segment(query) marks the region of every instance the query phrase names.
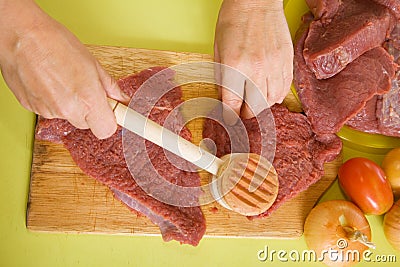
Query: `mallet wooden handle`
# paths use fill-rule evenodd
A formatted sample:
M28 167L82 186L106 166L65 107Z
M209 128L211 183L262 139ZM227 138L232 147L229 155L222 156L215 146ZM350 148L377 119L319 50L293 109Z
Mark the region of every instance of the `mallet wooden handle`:
M194 164L200 168L216 175L220 166L222 165L223 161L216 157L212 154L160 125L123 104L112 99L107 99L114 112L118 125L119 125L155 144Z
M257 215L267 210L274 202L278 193L279 182L275 171L269 161L256 154L242 153L236 153L227 155L221 160L210 153L199 147L126 106L114 100L108 99L109 103L113 110L118 124L125 128L149 141L150 141L205 170L213 174L215 177L220 178L218 183L211 183L211 193L218 202L225 207L247 216ZM249 190L253 187L254 190Z

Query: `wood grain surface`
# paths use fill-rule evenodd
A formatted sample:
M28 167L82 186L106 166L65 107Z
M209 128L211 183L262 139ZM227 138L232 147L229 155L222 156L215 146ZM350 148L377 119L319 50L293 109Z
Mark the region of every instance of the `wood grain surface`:
M56 232L91 233L134 235L160 235L159 229L150 220L143 216L139 216L129 211L127 207L114 198L109 189L92 178L85 175L76 165L71 158L69 152L61 145L43 141L35 140L34 146L29 199L27 210L27 228L33 231ZM231 237L284 238L295 238L301 236L303 232L303 223L308 213L322 194L336 178L337 170L341 162L341 156L335 161L325 164L325 176L318 182L292 200L287 202L269 217L250 221L243 216L224 209L215 202L202 207L207 223L206 236ZM185 53L114 47L98 46L87 46L100 62L116 79L153 66L169 66L189 62L212 61L212 56L203 54ZM217 98L218 94L215 86L203 83L184 85L182 88L185 100L200 97L208 97ZM193 135L194 142L198 145L202 136L202 119L189 122L188 126ZM293 94L289 94L285 101L286 105L292 110L297 111L301 110L300 106ZM209 176L205 173L201 173L202 181L206 181Z

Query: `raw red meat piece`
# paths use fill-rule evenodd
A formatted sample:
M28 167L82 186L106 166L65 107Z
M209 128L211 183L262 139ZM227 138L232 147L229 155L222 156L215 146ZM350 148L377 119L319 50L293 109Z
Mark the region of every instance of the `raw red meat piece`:
M400 137L400 71L397 71L392 83L390 91L382 95L374 97L366 103L365 107L345 124L352 128L363 132L381 134L389 136ZM400 63L400 24L396 24L390 36L390 39L383 45L389 54L393 56L394 61L398 64Z
M366 0L344 0L335 15L329 23L322 20L314 20L310 25L309 32L304 44L304 49L303 53L306 64L318 79L325 79L334 76L346 67L347 65L372 48L381 46L393 28L394 19L390 12L387 8L372 1Z
M395 73L395 66L390 55L381 47L375 48L365 53L350 64L343 70L333 77L325 80L318 80L307 66L303 56L303 49L304 41L308 33L307 28L307 23L305 23L298 32L296 37L295 46L294 73L294 83L306 114L311 123L313 131L318 134L334 133L338 132L345 123L362 109L367 101L377 94L382 94L389 91L391 85L391 81ZM310 21L309 15L306 20Z
M336 14L339 9L340 5L346 1L338 0L305 0L308 6L313 14L315 19L320 19L326 21L324 22L329 22L331 18L333 18ZM397 19L400 19L400 0L371 0L377 3L384 6L390 10Z
M400 94L399 81L398 81L400 73L398 72L392 83L392 87L390 91L384 95L376 96L367 102L363 109L345 124L353 129L369 133L381 134L389 136L400 137Z
M324 172L323 167L324 163L335 159L341 151L342 145L340 140L336 135L330 134L318 137L313 133L309 122L303 114L291 112L285 107L276 103L271 109L275 121L276 143L275 156L273 160L273 164L279 176L279 189L277 198L273 205L264 213L258 216L252 218L269 216L274 211L281 205L316 182L322 177ZM203 137L212 139L215 143L217 150L216 156L220 157L231 152L231 141L227 132L222 125L215 120L211 119L206 119L204 124ZM261 138L259 122L257 120L262 121L263 117L267 117L265 110L257 118L242 120L248 135L245 139L250 142L250 150L238 151L233 152L250 152L260 154L264 154L260 151L265 148L265 143L269 142ZM213 113L212 117L217 118L222 113L219 106ZM261 123L262 131L266 130L263 123ZM239 128L238 123L231 128ZM235 132L235 129L229 129L229 132ZM269 151L263 152L268 154Z
M321 19L325 22L329 22L331 18L333 18L336 14L342 2L341 0L306 0L306 2L315 19L317 20Z
M373 0L373 1L386 7L395 15L397 19L400 19L400 1L398 0Z
M387 93L381 96L377 101L377 106L376 113L378 120L378 126L380 133L386 135L400 137L400 83L399 85L400 79L400 71L397 74L397 79L393 80L391 90Z
M51 119L53 120L46 119L40 116L38 118L36 132L35 134L37 139L42 140L46 140L55 143L62 143L62 137L67 135L76 129L76 128L67 121L62 119Z
M362 110L358 112L355 116L348 121L347 121L346 125L354 129L365 132L370 133L379 133L378 122L378 120L376 114L378 96L374 96L371 100L367 101L365 105Z
M110 138L103 140L98 139L88 130L79 130L63 120L52 120L40 119L36 131L36 138L51 141L62 142L70 152L73 159L84 172L109 187L113 192L115 197L131 208L149 217L152 222L158 225L165 241L173 239L185 244L197 245L204 234L206 226L204 216L199 206L191 207L178 207L163 203L148 195L136 182L129 171L123 152L122 129L118 128L117 132ZM200 185L200 178L197 172L184 171L172 165L167 159L162 148L146 141L145 151L137 151L139 155L148 153L151 163L138 160L135 166L141 169L144 173L148 170L150 165L154 165L156 170L169 182L180 186L191 187ZM181 103L181 91L179 87L174 89L162 97L151 111L150 118L161 124L174 107ZM164 68L153 68L117 81L120 87L126 94L132 96L143 82ZM152 82L146 89L152 90L169 85L174 73L165 71L163 76ZM191 139L191 133L181 125L179 116L165 127L172 127L171 130L178 131L184 138ZM145 93L143 97L148 99L141 99L137 101L137 109L143 112L152 96ZM187 197L197 200L199 194ZM177 162L184 160L176 158ZM135 161L135 155L131 155ZM147 177L151 180L155 177ZM175 196L184 198L187 196ZM182 165L188 164L183 161Z

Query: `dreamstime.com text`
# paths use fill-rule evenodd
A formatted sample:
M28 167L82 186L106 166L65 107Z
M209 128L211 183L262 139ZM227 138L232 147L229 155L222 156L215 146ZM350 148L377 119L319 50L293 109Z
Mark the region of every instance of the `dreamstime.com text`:
M312 250L305 250L301 251L297 250L278 250L270 249L267 245L261 250L257 251L257 257L259 261L264 262L322 262L326 259L329 259L334 262L359 262L361 261L375 263L393 262L397 262L397 258L396 255L379 255L368 249L361 253L357 250L344 250L347 246L346 240L342 239L337 242L337 249L322 250L320 254Z

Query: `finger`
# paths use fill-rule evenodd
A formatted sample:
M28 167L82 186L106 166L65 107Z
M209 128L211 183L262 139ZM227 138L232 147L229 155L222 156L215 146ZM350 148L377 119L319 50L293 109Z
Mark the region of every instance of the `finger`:
M103 91L101 87L97 87L99 91L91 97L84 99L87 101L86 104L89 109L84 118L88 126L96 137L100 139L104 139L109 137L114 134L117 128L116 118L111 108L108 103L105 92Z
M119 87L115 80L104 70L98 62L97 63L97 67L101 84L106 92L107 96L125 104L128 104L130 100L130 97L123 92Z
M284 99L290 91L291 90L291 86L293 81L293 66L291 63L287 68L283 75L284 83L283 93L279 102L280 103L282 103Z
M85 119L85 114L88 109L86 104L76 95L64 95L61 99L61 96L58 100L62 99L65 102L61 103L55 102L53 107L58 118L66 120L72 124L75 127L79 129L88 129L89 127Z
M84 114L82 111L84 109L83 105L80 105L75 102L70 102L70 104L65 106L61 111L62 115L57 117L67 120L75 127L79 129L88 129L89 127L88 123L86 122Z
M37 114L47 119L52 119L56 118L51 112L43 111L39 112L37 112Z
M265 109L269 107L266 97L267 93L267 85L266 80L263 75L258 75L260 76L254 77L251 81L250 79L246 80L245 87L245 100L246 104L243 108L241 113L242 117L246 119L251 118L259 114Z
M233 68L229 67L225 65L221 65L221 74L222 96L222 102L228 106L227 108L224 104L223 115L224 121L229 125L234 125L237 121L240 114L241 107L243 102L244 87L245 81L245 76L237 70Z
M284 94L284 80L282 72L277 72L279 73L270 73L272 74L267 77L267 101L270 106L283 100L282 97Z
M52 119L57 117L52 111L50 107L49 107L47 103L38 102L36 99L35 101L31 101L33 109L34 109L36 114L40 115L45 118L48 119Z
M79 129L88 129L89 127L89 126L86 121L84 117L83 117L81 113L80 115L72 116L68 118L62 118L68 120L73 126Z
M255 115L249 105L245 102L242 108L241 113L241 117L244 119L248 119L252 118L256 116L256 113Z

